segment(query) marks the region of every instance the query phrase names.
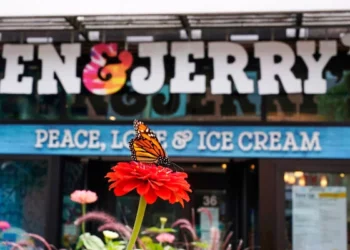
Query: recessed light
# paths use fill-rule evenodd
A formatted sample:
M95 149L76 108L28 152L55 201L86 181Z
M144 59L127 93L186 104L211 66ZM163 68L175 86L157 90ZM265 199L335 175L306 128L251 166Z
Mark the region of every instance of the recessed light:
M131 42L129 43L135 42L133 43L142 42L150 42L154 41L154 37L152 36L127 36L126 38L126 42Z
M230 35L230 40L233 41L255 41L259 40L259 35L257 34L239 34L235 35Z
M53 41L53 37L27 37L26 39L27 43L52 43Z

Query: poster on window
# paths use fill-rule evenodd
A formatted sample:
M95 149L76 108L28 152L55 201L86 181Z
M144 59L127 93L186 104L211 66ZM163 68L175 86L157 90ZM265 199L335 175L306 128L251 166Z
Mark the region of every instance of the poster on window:
M293 186L292 193L292 218L293 250L347 250L347 212L346 187L326 187L300 186Z

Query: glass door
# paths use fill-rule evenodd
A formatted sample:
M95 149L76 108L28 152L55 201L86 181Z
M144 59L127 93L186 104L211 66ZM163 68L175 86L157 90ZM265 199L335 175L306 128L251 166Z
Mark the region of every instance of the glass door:
M319 171L284 171L283 175L284 189L284 249L289 250L345 250L350 249L349 238L349 234L350 208L349 204L350 198L350 173L338 172L328 172L320 166Z

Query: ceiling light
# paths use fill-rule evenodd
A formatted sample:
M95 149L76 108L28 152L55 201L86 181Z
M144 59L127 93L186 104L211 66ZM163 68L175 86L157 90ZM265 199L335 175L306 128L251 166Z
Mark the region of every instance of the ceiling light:
M100 32L98 31L89 31L88 33L88 37L90 41L98 41L100 38Z
M289 38L295 38L297 33L297 29L293 28L287 28L286 31L286 37ZM309 33L309 30L306 28L300 28L299 31L299 38L307 38Z
M182 29L180 31L180 39L184 40L188 40L188 38L186 30Z
M140 42L150 42L154 41L154 37L152 36L127 36L126 38L126 42L137 42L135 43Z
M309 34L309 29L305 28L300 28L299 33L299 38L307 38Z
M227 169L227 165L228 164L224 163L221 165L222 169Z
M115 121L116 119L116 117L115 116L111 116L110 115L109 120Z
M294 28L287 28L286 31L286 37L291 38L295 38L296 34L296 29Z
M306 181L304 176L303 176L299 179L298 184L300 186L305 186L306 185Z
M342 172L340 175L341 178L344 178L345 176L344 172L343 174Z
M302 177L304 174L302 171L295 171L294 174L295 177L298 178Z
M240 34L236 35L230 35L230 40L233 41L255 41L259 40L259 35L257 34Z
M193 29L195 30L191 30L191 38L194 40L200 40L202 37L202 30L198 29Z
M320 182L320 186L322 187L326 187L328 185L328 181L326 176L322 176Z
M294 183L295 185L296 180L295 176L292 174L289 176L289 184L293 185Z
M52 43L53 41L53 37L27 37L26 39L27 43Z

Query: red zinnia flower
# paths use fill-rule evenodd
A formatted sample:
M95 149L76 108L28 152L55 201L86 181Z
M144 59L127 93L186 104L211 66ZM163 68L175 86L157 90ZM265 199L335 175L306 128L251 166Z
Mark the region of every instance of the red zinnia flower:
M179 202L184 207L184 200L188 202L189 198L187 192L191 192L190 185L185 179L187 178L187 174L183 172L174 172L169 168L158 166L154 164L148 164L134 161L132 162L121 162L112 168L113 172L108 173L106 176L109 182L114 182L110 185L110 189L114 189L115 196L122 196L135 189L140 196L143 196L148 204L152 204L156 201L158 197L164 200L168 200L172 204Z

